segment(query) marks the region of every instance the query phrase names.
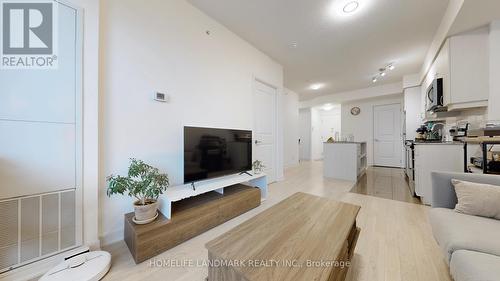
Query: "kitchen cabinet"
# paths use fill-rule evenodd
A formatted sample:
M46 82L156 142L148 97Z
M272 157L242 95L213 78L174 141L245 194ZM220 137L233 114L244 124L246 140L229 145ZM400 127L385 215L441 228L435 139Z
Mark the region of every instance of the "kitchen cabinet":
M488 29L480 29L471 32L451 37L445 41L432 66L424 81L424 86L422 91L427 101L426 90L435 78L443 78L443 100L444 106L447 106L449 111L480 107L485 107L488 105L489 87L489 56Z
M436 171L453 172L463 172L463 145L460 143L438 143L434 144L430 143L421 144L415 143L415 191L416 195L420 196L423 203L430 206L432 202L432 186L431 173Z

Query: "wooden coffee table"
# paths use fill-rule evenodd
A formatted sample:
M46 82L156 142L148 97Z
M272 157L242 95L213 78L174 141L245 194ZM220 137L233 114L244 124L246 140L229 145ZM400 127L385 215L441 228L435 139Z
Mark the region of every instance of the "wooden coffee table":
M303 193L297 193L279 203L206 244L209 262L208 281L244 281L317 280L344 280L347 273L359 233L359 228L356 227L356 217L361 207Z

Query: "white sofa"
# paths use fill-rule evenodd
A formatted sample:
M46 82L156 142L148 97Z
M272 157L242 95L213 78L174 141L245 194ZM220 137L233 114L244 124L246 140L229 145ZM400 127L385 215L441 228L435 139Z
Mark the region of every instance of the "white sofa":
M434 237L441 248L445 258L450 266L450 272L455 281L500 281L500 220L462 214L453 210L457 202L457 198L451 180L455 179L480 183L491 184L500 186L500 176L457 173L447 173L433 172L432 176L433 208L429 212L429 217Z

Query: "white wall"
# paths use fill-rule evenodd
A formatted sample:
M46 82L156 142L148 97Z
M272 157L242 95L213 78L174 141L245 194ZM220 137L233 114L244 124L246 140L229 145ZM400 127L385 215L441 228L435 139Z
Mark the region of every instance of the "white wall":
M355 141L367 141L367 161L368 165L373 165L373 107L376 105L382 105L399 103L403 105L403 94L399 94L397 95L387 96L374 99L369 99L363 100L342 104L341 113L342 135L345 136L351 134L354 136ZM356 106L361 109L361 113L356 116L351 115L350 110Z
M336 105L333 109L329 110L320 110L320 130L321 138L322 142L325 142L331 137L335 138L336 133L341 134L341 107Z
M299 148L299 160L311 160L311 108L304 108L299 110L299 137L301 141Z
M299 146L298 142L299 136L299 98L298 94L290 90L285 89L283 99L283 109L284 115L283 128L284 132L283 157L284 167L291 167L299 164Z
M322 159L323 155L322 156L323 148L322 150L321 129L321 121L320 110L315 108L311 108L311 160L318 160Z
M123 238L123 214L132 211L132 200L125 196L105 197L105 176L111 174L126 174L129 157L138 157L168 173L173 185L183 183L183 142L182 131L184 125L253 129L254 111L252 84L255 77L280 88L278 114L282 113L282 100L283 70L281 66L215 21L185 1L179 0L166 1L152 0L145 5L142 1L126 0L101 1L101 82L103 128L101 183L101 234L105 244ZM169 103L154 102L151 95L156 91L166 92L172 98ZM282 125L277 136L282 141ZM282 155L282 147L277 147L278 153ZM282 174L282 167L275 168ZM210 35L205 34L210 29ZM277 118L283 120L281 115Z
M315 160L324 159L324 143L331 137L335 137L335 132L341 133L341 109L340 105L336 105L330 110L324 110L323 107L319 107L313 108L314 117L312 121L313 137L311 144L312 144L313 158Z
M500 21L496 21L491 23L490 27L489 44L489 61L490 75L489 96L488 119L491 120L500 120L500 56Z

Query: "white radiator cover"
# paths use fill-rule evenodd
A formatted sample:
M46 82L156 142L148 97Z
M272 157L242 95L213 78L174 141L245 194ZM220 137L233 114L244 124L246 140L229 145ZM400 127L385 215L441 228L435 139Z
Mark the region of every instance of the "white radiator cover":
M39 195L0 201L0 220L3 222L0 225L0 272L4 271L77 246L76 223L76 189L71 189L62 191Z

